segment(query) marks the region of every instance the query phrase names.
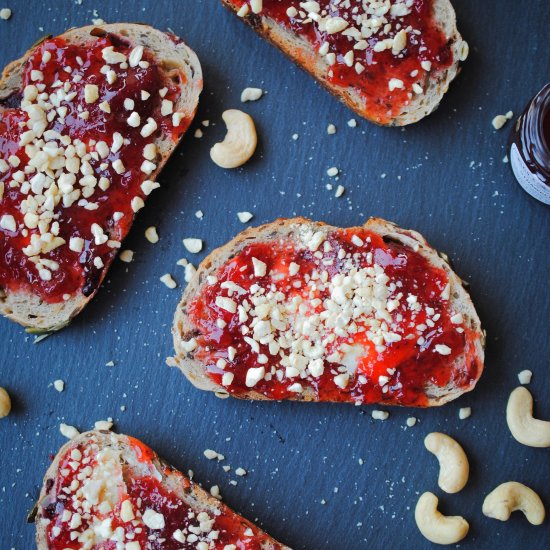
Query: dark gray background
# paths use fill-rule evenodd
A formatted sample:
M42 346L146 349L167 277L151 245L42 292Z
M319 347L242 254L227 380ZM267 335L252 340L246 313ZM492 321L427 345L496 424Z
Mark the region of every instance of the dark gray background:
M124 245L137 252L131 265L116 260L99 294L70 327L36 345L18 326L0 319L0 384L8 389L15 405L11 415L0 422L0 548L32 549L35 528L24 523L51 457L64 441L57 426L63 421L88 430L96 420L112 416L118 431L138 436L182 470L192 469L206 488L218 483L225 502L295 549L429 548L414 524L413 511L419 493L430 489L440 496L444 512L464 515L472 526L463 548L549 548L550 526L531 527L519 512L506 524L485 518L480 511L483 498L496 484L513 479L531 485L550 505L550 450L525 448L512 439L505 422L505 403L521 369L531 368L537 416L550 419L549 332L550 210L523 192L502 160L511 124L496 133L490 124L493 116L512 110L517 114L550 77L549 43L550 11L548 1L455 1L460 30L471 45L470 57L436 114L408 129L381 129L360 119L355 130L345 124L354 115L213 0L111 2L98 0L33 1L3 0L14 12L10 21L0 21L0 66L18 57L39 37L89 23L97 14L108 22L141 21L179 33L201 58L206 83L195 124L160 177L162 188L153 194ZM360 224L373 214L421 231L434 246L449 253L459 274L471 283L471 292L488 335L486 371L475 391L440 409L420 410L393 409L387 422L372 421L369 407L223 401L193 388L178 371L165 367L164 358L172 352L170 324L183 284L183 269L174 263L183 256L197 263L182 247L182 237L204 238L207 252L231 238L244 228L235 215L240 209L254 212L256 224L281 216L304 215L342 226ZM247 86L260 86L269 92L261 101L243 105L256 121L261 143L252 162L237 171L222 171L209 160L209 147L224 134L221 111L240 105L240 91ZM446 431L464 444L471 463L470 483L459 495L445 495L437 488L437 462L423 447L423 437L432 430ZM347 193L338 200L325 188L327 167L339 166ZM142 236L146 226L157 225L161 241L153 246ZM226 455L225 463L208 462L201 453L210 447ZM171 271L180 287L170 291L157 279ZM204 118L213 121L201 141L192 134ZM221 465L247 468L245 479L223 472ZM472 418L460 422L458 408L472 406ZM58 377L66 381L66 390L59 394L51 385ZM412 414L421 420L414 428L405 429L405 419ZM325 133L329 122L339 127L336 136ZM199 208L205 213L202 222L193 215Z

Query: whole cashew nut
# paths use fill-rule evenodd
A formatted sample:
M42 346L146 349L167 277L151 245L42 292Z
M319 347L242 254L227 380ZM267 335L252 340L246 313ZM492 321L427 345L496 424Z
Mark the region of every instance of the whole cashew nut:
M427 435L424 441L426 449L435 455L439 461L440 469L438 480L438 484L441 489L448 493L456 493L463 489L468 480L469 474L469 464L467 456L461 446L453 439L447 435L439 432L435 432Z
M506 415L508 426L514 438L519 442L525 445L533 447L550 447L550 421L544 421L533 418L533 399L531 393L524 387L520 386L513 390L508 401Z
M437 509L438 499L432 492L426 492L420 496L415 509L415 521L420 531L425 538L434 543L443 545L456 543L463 539L467 534L469 530L469 525L467 521L460 516L443 516Z
M543 523L545 516L545 507L539 496L530 488L520 483L511 481L504 483L495 488L485 499L483 503L482 510L485 516L507 522L512 512L519 510L523 512L529 522L534 525L539 525Z
M223 168L235 168L241 166L251 158L255 151L257 143L257 136L254 122L249 115L241 111L234 109L223 112L222 117L227 127L227 133L223 141L215 144L210 151L211 159L219 166Z

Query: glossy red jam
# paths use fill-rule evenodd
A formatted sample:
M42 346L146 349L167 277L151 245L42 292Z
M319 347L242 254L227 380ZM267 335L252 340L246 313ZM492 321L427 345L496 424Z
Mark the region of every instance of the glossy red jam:
M449 40L434 21L432 0L414 0L406 15L398 16L389 12L382 14L385 24L366 39L365 49L355 49L356 40L342 32L330 33L319 30L319 24L307 21L308 17L302 17L300 3L295 0L263 0L260 16L272 18L312 44L317 52L325 42L329 45L328 53L335 53L336 62L327 69L326 79L331 83L346 88L351 87L361 92L365 102L365 109L371 119L384 124L403 111L414 93L413 84L423 85L427 72L438 72L450 66L453 60ZM318 0L321 16L341 17L361 32L361 26L357 21L358 16L365 13L361 2L337 2L326 0ZM394 37L399 30L409 28L407 46L396 56L391 49L376 52L375 45L381 40ZM297 48L294 54L301 63L310 66L315 63ZM389 89L389 79L399 79L403 84L402 88ZM345 62L344 57L351 49L355 53L350 67ZM428 62L432 65L428 71L422 67L421 62ZM248 0L236 0L235 5L249 4ZM298 13L289 16L288 10L294 8ZM356 66L358 62L363 70L359 74ZM365 15L365 19L374 20L372 15ZM391 25L391 29L385 31L386 24Z
M461 318L451 311L446 291L448 280L445 271L430 265L423 256L398 242L385 240L364 228L331 232L316 253L290 239L250 245L219 269L216 276L188 306L188 314L196 331L194 356L208 365L208 374L217 384L222 384L224 373L230 372L231 384L225 384L226 391L238 396L251 389L247 382L247 372L262 365L270 376L257 382L252 389L272 399L283 399L299 396L292 387L298 382L304 389L312 389L318 400L367 403L380 402L412 406L426 406L426 386L444 387L451 382L456 388L470 388L475 383L482 367L474 352L474 336ZM383 343L365 329L379 313L362 315L351 323L348 302L336 308L346 329L345 334L326 327L309 338L305 329L290 334L288 344L279 338L286 328L274 332L276 342L283 342L279 351L270 349L268 338L255 351L244 337L243 326L248 338L253 336L250 320L254 306L249 308L248 321L240 322L239 306L250 306L253 294L262 294L263 290L282 293L281 308L291 313L276 316L295 326L326 314L334 306L335 278L354 269L371 268L375 263L388 288L374 287L388 295L383 299L394 308L387 323L388 341ZM286 362L291 352L307 354L291 346L301 338L310 347L322 343L323 373L319 376L287 375ZM230 296L237 306L235 313L227 312L216 299ZM259 278L254 274L252 257L266 264L265 276ZM297 297L305 304L304 315L298 316L290 306ZM464 354L466 359L464 367L452 367L454 360ZM322 272L326 272L326 288L316 282ZM290 274L291 263L299 265L298 274ZM353 300L362 295L364 288L358 287ZM230 346L236 350L232 359L228 352ZM233 283L241 290L230 293ZM365 288L373 281L366 278ZM340 357L330 356L334 352L341 353ZM336 378L341 373L348 379ZM398 298L398 307L392 301Z
M53 482L52 490L56 498L41 510L37 521L48 521L47 528L48 547L52 550L81 549L85 540L91 540L89 549L115 550L118 542L138 542L141 549L158 550L197 549L202 542L208 550L222 550L225 546L233 544L237 550L260 550L268 538L262 531L230 510L222 503L218 504L219 516L208 510L193 509L159 481L156 466L160 467L156 453L139 441L129 437L139 458L151 475L138 476L125 470L129 467L124 465L118 474L118 499L111 511L100 511L101 504L93 504L90 514L82 513L82 504L85 500L79 492L76 496L77 505L72 498L75 492L71 485L76 482L83 487L89 487L90 475L86 474L85 468L98 468L97 453L89 443L77 445L83 459L75 462L70 450L60 462L58 475ZM164 527L152 528L144 523L143 518L146 509L162 515ZM162 467L164 473L178 476L183 491L191 491L192 483L185 476L167 467ZM121 512L122 502L129 500L135 519L128 521ZM80 513L81 518L76 527L72 518L75 513ZM86 539L85 532L95 531L94 538ZM99 493L101 498L107 491L103 488ZM98 527L101 523L108 524L107 528ZM177 535L178 530L185 536Z
M189 124L186 119L174 128L170 116L161 116L161 89L167 88L165 99L175 100L179 87L161 75L158 65L146 50L142 55L143 66L131 67L112 63L108 68L115 73L116 81L109 83L104 72L106 64L101 51L108 46L128 56L133 48L121 37L106 34L83 45L68 44L61 38L47 40L37 47L26 63L21 92L4 100L4 110L0 112L0 161L7 162L7 171L0 170L0 181L4 186L3 198L0 202L0 217L13 216L17 229L0 228L0 287L12 290L30 290L48 302L58 302L79 292L87 296L96 290L104 274L101 264L107 266L118 251L107 243L96 244L90 227L96 222L111 239L120 241L126 236L134 215L130 201L135 197L145 198L140 186L148 177L141 169L144 147L160 135L170 135L176 141ZM28 197L14 180L17 172L25 172L31 162L24 148L19 143L29 115L19 107L26 85L37 85L46 94L53 93L66 83L70 86L70 93L75 95L59 105L66 110L64 120L58 116L49 122L46 130L54 130L74 141L78 139L85 143L87 151L94 152L94 142L105 141L110 150L115 132L120 133L127 142L117 151L110 151L106 158L90 158L89 162L97 179L104 177L111 183L107 190L97 187L88 201L95 203L96 209L88 210L76 202L66 208L62 202L55 206L53 220L59 223L58 236L65 240L65 244L39 256L57 263L59 268L51 271L51 278L44 281L35 265L23 251L38 229L22 229L24 221L21 202ZM140 127L132 127L127 122L131 112L124 106L124 100L132 100L141 119ZM149 116L157 122L157 129L151 136L143 137L140 131ZM98 85L99 99L92 103L86 101L85 88L87 84ZM81 252L69 249L70 237L81 237L84 242ZM125 169L119 174L112 166L119 158ZM18 159L18 167L7 161L12 155ZM111 112L106 112L100 106L106 100ZM43 74L40 80L33 79L37 70ZM59 172L50 174L57 182ZM87 110L87 118L78 115Z

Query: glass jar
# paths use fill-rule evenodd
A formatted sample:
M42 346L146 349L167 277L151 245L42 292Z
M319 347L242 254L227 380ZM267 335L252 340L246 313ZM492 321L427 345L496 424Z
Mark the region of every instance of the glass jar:
M550 206L550 82L530 101L522 115L517 120L510 138L509 160L512 170L518 182L524 190L536 199Z

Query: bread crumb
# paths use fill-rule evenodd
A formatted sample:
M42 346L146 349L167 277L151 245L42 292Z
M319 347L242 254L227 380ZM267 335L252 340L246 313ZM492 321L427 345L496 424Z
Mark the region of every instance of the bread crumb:
M241 102L256 101L260 99L264 94L263 90L259 88L247 87L242 91L241 96Z
M1 9L0 10L0 19L5 20L7 20L11 18L12 14L12 10L8 8L3 8Z
M186 249L191 253L199 253L202 249L203 245L203 241L201 239L195 238L186 238L184 239L183 240L183 244Z
M175 281L170 274L167 273L160 277L160 281L165 284L165 286L169 288L170 289L175 289L177 285Z
M372 418L376 420L386 420L389 416L389 412L385 411L377 410L373 410L371 414Z
M119 255L119 259L125 263L129 263L133 261L134 251L127 249L128 250L123 250Z
M471 407L465 407L459 409L459 419L462 420L463 420L471 416L471 411L472 413Z
M532 377L532 371L526 369L518 373L518 379L520 383L520 384L525 385L530 384Z
M65 384L63 380L59 379L54 381L53 385L56 391L61 392L63 392Z
M59 427L60 433L65 437L69 439L73 439L77 437L80 433L75 427L64 423L61 423Z
M253 214L249 212L245 211L243 212L238 212L237 215L238 218L241 223L246 223L250 221L253 217Z
M159 237L155 226L149 226L145 231L145 236L148 241L153 244L155 244L159 241Z
M109 420L104 420L96 421L93 427L97 430L105 430L110 431L113 425L113 424L112 420L108 419Z
M406 425L409 427L413 427L417 423L417 419L414 417L408 417L406 421Z

